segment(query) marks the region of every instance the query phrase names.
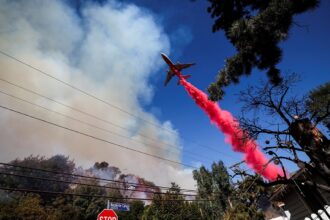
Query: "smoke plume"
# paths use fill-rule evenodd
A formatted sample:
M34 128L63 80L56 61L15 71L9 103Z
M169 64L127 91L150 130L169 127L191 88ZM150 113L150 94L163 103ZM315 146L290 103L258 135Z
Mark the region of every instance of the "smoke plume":
M162 30L162 25L157 22L152 13L135 5L112 0L102 4L84 0L78 12L64 1L28 0L30 1L0 1L0 49L5 52L33 66L127 111L140 117L133 117L68 87L0 53L1 78L44 95L102 119L101 121L55 103L1 81L0 90L37 104L112 132L97 129L53 113L0 93L0 104L52 122L76 130L122 145L172 160L181 161L181 147L178 133L173 127L170 121L160 121L152 114L144 109L150 107L154 91L148 80L164 65L158 56L161 51L169 52L170 48L169 36ZM191 170L183 167L130 151L74 133L70 132L36 120L1 109L0 114L0 125L2 129L0 133L1 147L0 161L4 162L33 155L52 156L56 154L64 154L75 160L76 164L89 167L97 161L106 161L112 166L119 167L124 173L133 173L161 185L170 185L174 180L184 188L190 188L194 186ZM138 118L142 118L157 126L146 123ZM176 149L171 148L163 142L168 143ZM103 122L108 120L114 124Z
M235 119L230 112L222 110L215 102L210 101L205 93L198 89L181 77L180 82L185 88L189 95L193 98L196 103L209 117L212 123L218 127L220 131L224 133L226 138L225 141L231 145L234 151L244 153L244 159L248 166L252 168L255 172L260 174L269 180L275 180L279 176L283 176L283 173L281 169L272 163L268 163L268 160L258 147L257 143L253 139L248 139L244 131L240 129L239 124Z

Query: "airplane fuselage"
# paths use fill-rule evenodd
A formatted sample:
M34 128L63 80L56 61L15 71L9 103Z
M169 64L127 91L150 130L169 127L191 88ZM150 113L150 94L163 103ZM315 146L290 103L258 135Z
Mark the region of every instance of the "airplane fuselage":
M182 74L180 72L175 66L172 62L166 55L162 53L161 55L163 59L168 65L170 69L169 74L173 75L172 76L176 75L177 77L182 78Z
M169 66L169 70L168 70L166 79L165 80L164 85L166 86L168 83L173 77L175 75L179 78L178 85L180 84L180 80L189 78L192 75L182 75L180 71L183 69L187 68L193 65L194 65L194 63L180 64L181 63L173 64L172 62L166 55L162 53L161 55L163 59L167 64Z

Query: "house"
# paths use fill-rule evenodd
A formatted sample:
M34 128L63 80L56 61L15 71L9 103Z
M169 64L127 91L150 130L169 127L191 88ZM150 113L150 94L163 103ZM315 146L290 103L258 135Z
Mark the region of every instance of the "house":
M274 207L281 210L290 220L315 219L319 219L323 220L330 219L330 193L324 190L306 184L302 184L297 181L294 185L283 185L277 188L272 195L270 199ZM303 169L301 169L292 175L291 179L300 181L313 179L312 180L316 182L324 184L326 183L318 176L309 174Z

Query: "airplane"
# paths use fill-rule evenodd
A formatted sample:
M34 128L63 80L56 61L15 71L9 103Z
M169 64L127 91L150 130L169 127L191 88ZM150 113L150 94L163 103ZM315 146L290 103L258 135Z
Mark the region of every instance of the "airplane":
M163 53L161 53L161 55L163 59L167 64L169 67L167 74L167 76L164 82L164 86L166 86L173 77L175 75L180 79L182 78L187 79L191 77L191 75L182 75L180 71L183 69L187 68L193 65L195 65L195 63L192 63L180 64L178 61L177 64L173 64L169 58ZM181 81L178 81L177 85L181 84L179 82Z

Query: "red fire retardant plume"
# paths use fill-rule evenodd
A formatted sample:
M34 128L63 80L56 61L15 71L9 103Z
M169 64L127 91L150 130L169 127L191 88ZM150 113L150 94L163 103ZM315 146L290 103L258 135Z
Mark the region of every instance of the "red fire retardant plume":
M185 88L188 93L195 101L198 106L204 110L211 120L211 122L217 126L225 135L225 141L231 145L234 151L244 153L244 159L248 166L252 168L255 172L260 174L267 179L271 181L275 180L279 176L277 175L283 176L283 171L279 167L272 163L268 163L268 159L265 156L260 150L256 142L252 139L248 139L243 131L239 126L239 123L235 119L230 112L223 110L214 102L209 100L206 94L192 85L188 82L182 77L180 77L180 82Z

